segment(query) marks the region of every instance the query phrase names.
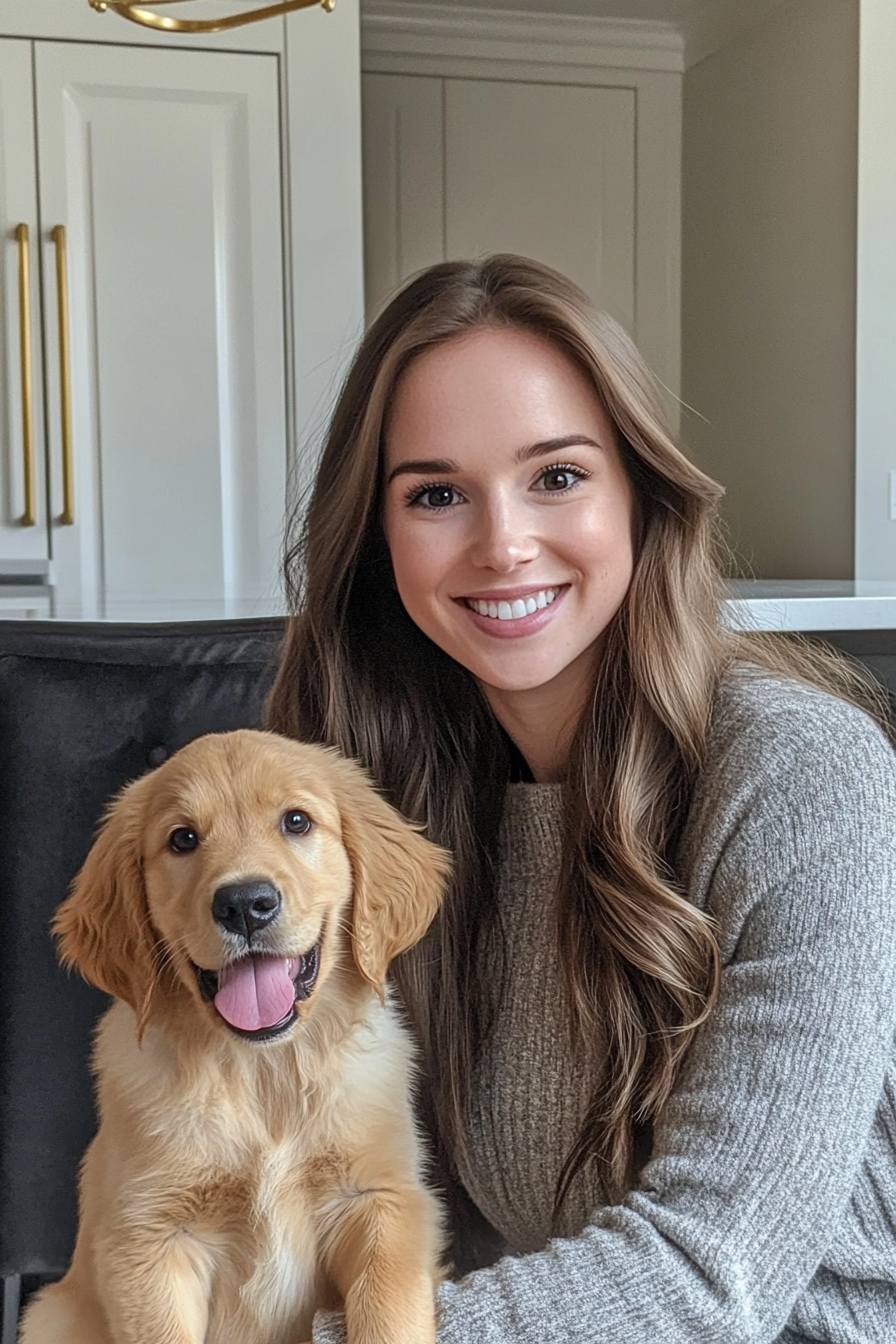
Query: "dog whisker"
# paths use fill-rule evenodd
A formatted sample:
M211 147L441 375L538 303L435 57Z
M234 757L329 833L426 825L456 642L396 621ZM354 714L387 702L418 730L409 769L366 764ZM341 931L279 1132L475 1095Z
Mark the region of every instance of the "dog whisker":
M176 953L180 952L189 954L186 935L182 935L171 940L163 941L161 939L157 945L157 949L161 948L162 952L161 959L164 965L172 961Z
M160 981L166 970L173 968L176 951L186 950L183 939L178 939L175 944L160 941L156 944L153 957L153 970L156 981ZM181 944L180 948L176 944Z

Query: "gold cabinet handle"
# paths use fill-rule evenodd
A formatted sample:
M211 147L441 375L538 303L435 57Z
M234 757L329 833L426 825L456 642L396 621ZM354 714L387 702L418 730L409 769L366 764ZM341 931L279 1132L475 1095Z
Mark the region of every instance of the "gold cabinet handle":
M21 527L32 527L36 525L34 437L31 349L30 280L29 253L29 232L27 224L20 222L15 231L18 248L19 265L18 269L20 326L20 355L23 431L23 458L24 512L20 520Z
M71 418L71 391L66 234L65 225L56 225L51 234L56 250L56 263L60 380L63 485L63 507L59 522L64 525L72 525L74 521L74 477Z
M131 21L158 30L180 33L216 33L261 20L286 14L318 4L329 13L335 8L335 0L282 0L262 8L214 20L185 20L158 15L127 0L89 0L90 6L100 14L109 10ZM156 5L179 3L183 0L151 0Z

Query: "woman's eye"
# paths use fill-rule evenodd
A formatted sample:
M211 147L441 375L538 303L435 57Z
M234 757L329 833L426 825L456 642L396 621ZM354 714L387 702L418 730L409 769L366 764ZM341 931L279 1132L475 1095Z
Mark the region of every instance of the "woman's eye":
M411 506L415 506L436 511L449 508L459 500L460 496L453 486L447 484L429 483L417 487L408 494L408 502Z
M567 466L556 466L547 468L541 473L540 480L542 488L546 491L554 493L570 489L578 481L585 478L587 473L578 468Z
M198 835L191 827L179 827L172 831L168 840L169 849L176 854L183 854L192 852L198 847L199 841Z
M283 815L281 825L284 832L291 835L302 835L310 831L313 823L306 813L299 810L290 810Z

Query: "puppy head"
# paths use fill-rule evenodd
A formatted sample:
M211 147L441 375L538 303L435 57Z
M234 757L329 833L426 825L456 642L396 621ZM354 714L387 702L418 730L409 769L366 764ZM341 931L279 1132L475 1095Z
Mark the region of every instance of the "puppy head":
M329 750L246 729L196 740L151 774L128 786L111 806L96 841L54 923L62 963L77 967L86 979L135 1008L141 1031L155 1012L186 996L219 1027L257 1042L285 1035L307 1013L341 956L348 935L357 971L380 995L389 961L419 939L437 911L448 857L413 830L373 790L360 768Z

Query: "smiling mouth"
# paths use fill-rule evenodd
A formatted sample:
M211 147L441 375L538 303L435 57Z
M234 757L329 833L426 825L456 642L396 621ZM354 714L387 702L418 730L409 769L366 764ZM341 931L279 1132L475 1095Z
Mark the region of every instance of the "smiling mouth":
M296 1005L309 998L315 987L319 973L321 944L319 940L309 951L299 957L251 953L216 971L193 966L203 999L213 1004L219 1016L234 1034L253 1041L268 1041L280 1036L292 1028L297 1020Z
M501 621L519 620L551 605L562 590L558 587L538 590L509 602L505 600L495 602L468 598L463 599L467 606L478 615Z

